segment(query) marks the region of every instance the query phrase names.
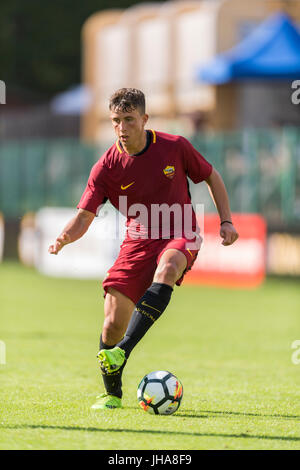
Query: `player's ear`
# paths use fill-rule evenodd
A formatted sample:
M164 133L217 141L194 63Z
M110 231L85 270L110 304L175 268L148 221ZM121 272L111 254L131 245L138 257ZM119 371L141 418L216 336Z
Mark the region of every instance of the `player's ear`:
M149 118L149 115L148 114L144 114L143 117L143 123L145 126Z

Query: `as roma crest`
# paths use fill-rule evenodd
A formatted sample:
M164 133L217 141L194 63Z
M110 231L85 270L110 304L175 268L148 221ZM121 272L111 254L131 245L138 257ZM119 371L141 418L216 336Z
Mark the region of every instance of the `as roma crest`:
M169 166L166 166L164 170L163 169L164 174L167 178L172 179L174 177L175 173L175 167L173 166L167 165Z

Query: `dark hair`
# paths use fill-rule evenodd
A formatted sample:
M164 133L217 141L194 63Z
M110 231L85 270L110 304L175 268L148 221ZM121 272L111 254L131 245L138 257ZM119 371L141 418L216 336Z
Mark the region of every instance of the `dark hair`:
M133 88L121 88L114 93L111 97L109 103L109 109L115 111L130 112L138 108L141 114L145 114L145 96L143 92L137 89Z

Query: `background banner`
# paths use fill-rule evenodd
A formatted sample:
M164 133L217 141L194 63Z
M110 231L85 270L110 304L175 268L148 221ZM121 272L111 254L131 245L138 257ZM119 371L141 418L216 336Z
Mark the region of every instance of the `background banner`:
M262 216L255 214L233 214L233 222L239 234L239 238L235 244L230 246L223 246L219 233L220 229L220 220L218 215L214 214L207 214L204 218L204 239L202 247L199 253L192 270L186 276L185 282L194 283L202 283L232 287L254 287L260 284L265 278L266 256L266 224Z

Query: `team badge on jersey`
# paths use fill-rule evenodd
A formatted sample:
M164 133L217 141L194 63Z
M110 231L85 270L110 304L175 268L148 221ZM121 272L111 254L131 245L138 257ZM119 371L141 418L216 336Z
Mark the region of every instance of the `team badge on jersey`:
M169 166L166 166L164 170L163 169L164 174L167 178L172 179L174 177L175 173L175 167L173 166L167 165Z

